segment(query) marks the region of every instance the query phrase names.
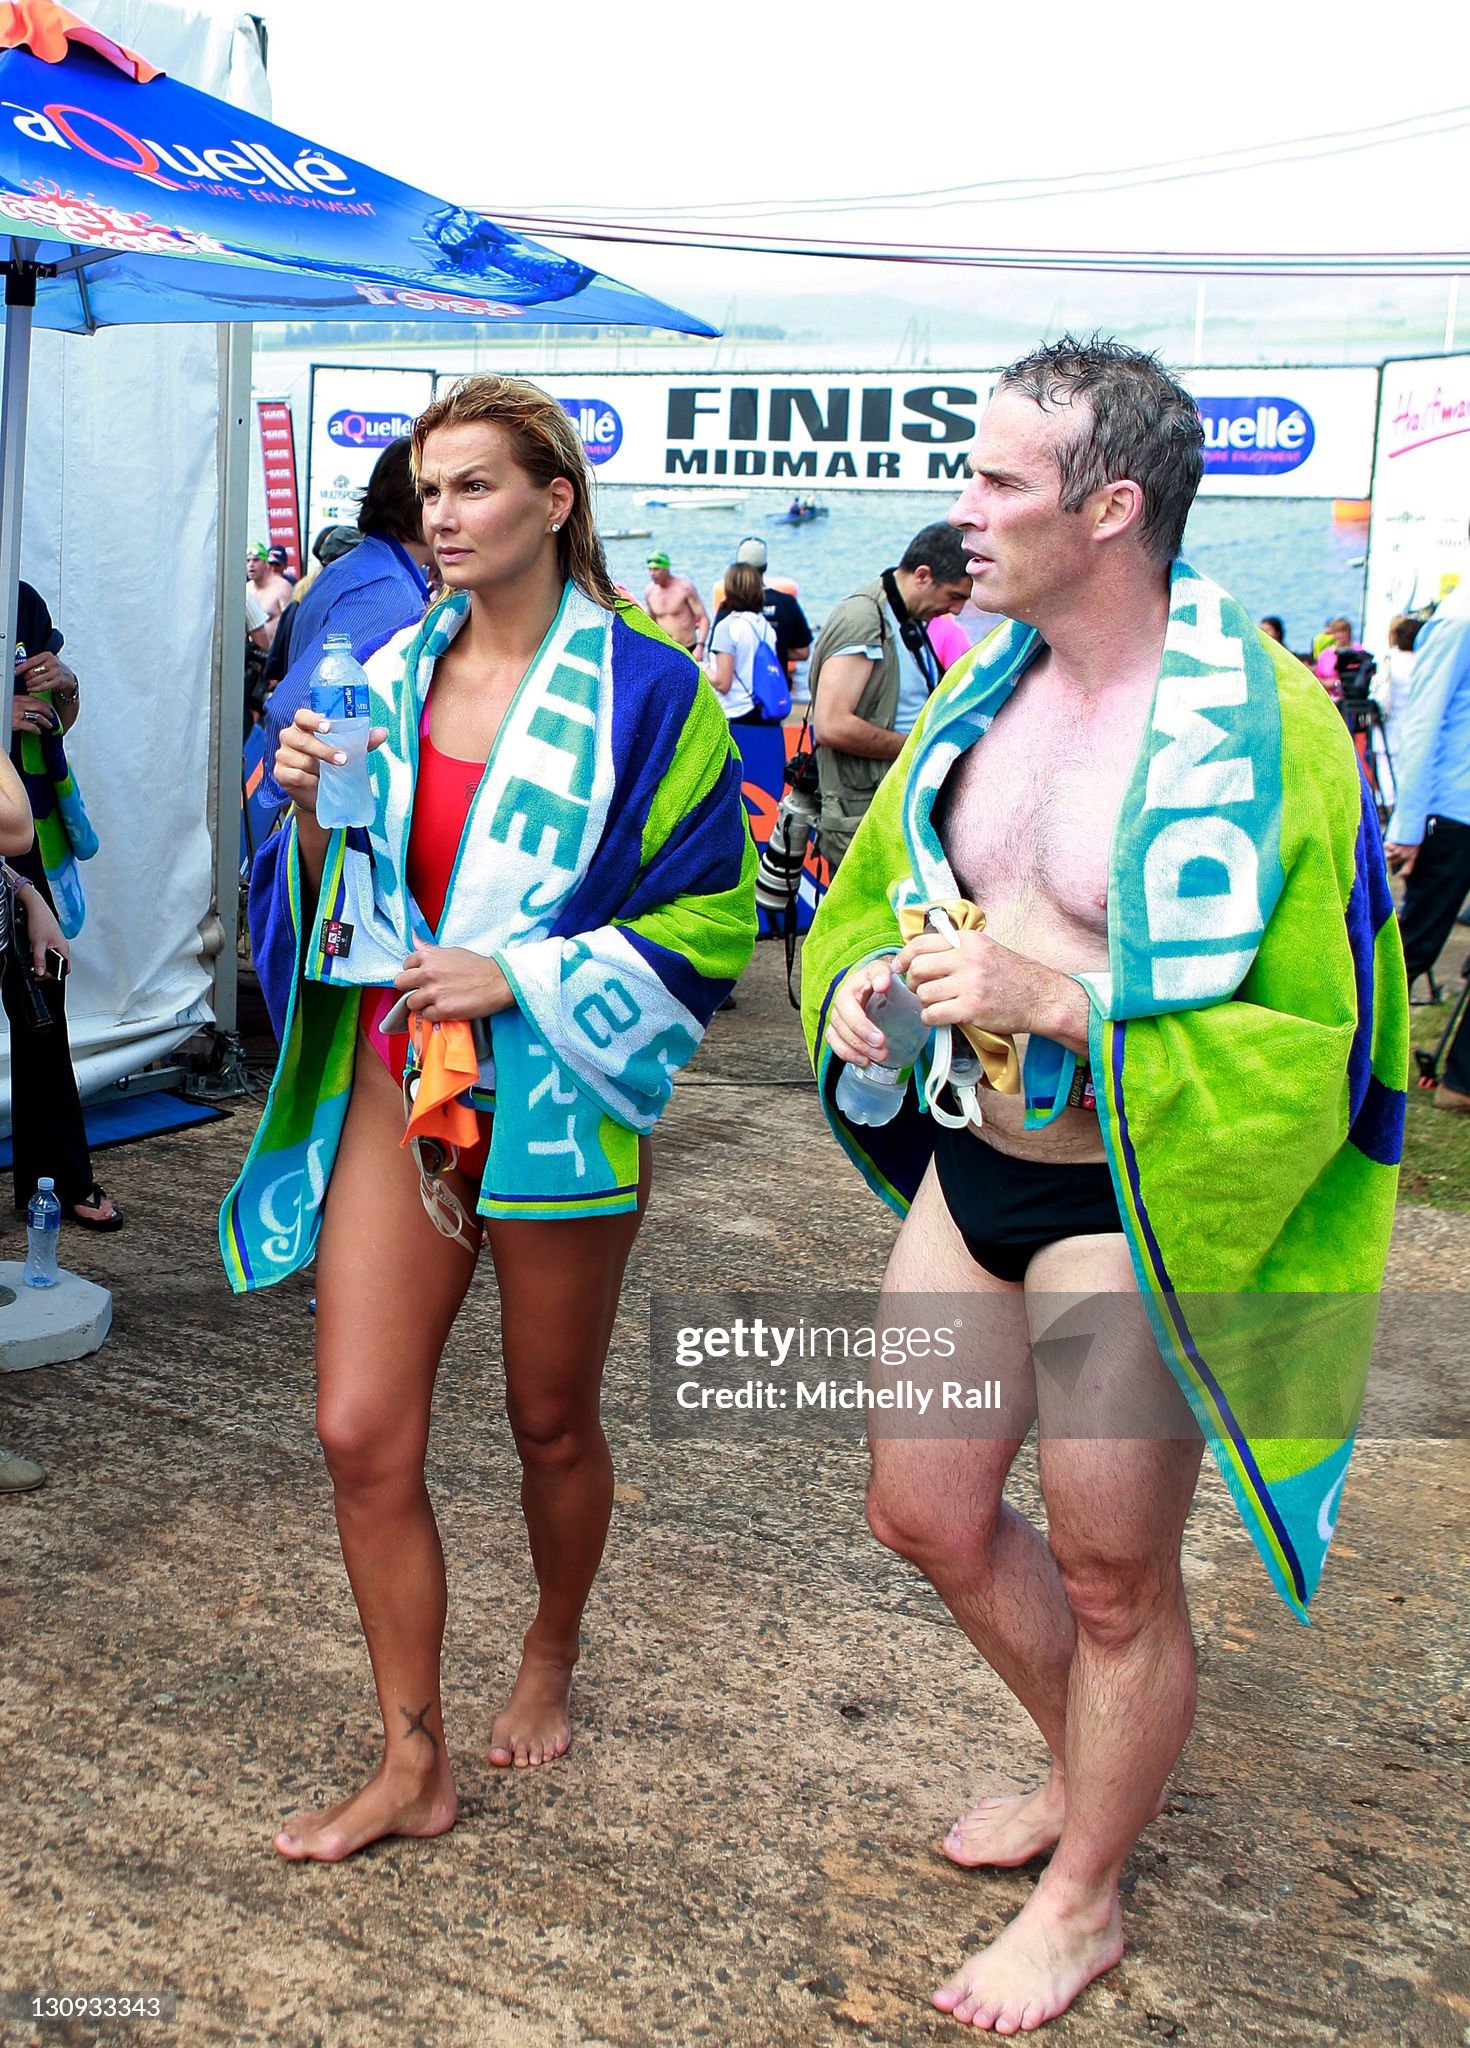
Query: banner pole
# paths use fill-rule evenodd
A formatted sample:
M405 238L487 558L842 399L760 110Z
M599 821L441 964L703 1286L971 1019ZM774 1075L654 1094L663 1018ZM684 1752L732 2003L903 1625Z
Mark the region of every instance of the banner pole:
M35 242L12 240L5 270L5 345L3 386L0 390L0 578L0 728L8 748L13 699L29 383L32 331L38 273L34 260Z

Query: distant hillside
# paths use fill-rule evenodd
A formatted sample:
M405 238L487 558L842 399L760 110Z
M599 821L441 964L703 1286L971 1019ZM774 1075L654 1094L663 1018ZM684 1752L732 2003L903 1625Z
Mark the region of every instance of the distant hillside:
M926 295L799 292L722 299L686 293L683 304L724 331L720 344L636 329L587 329L495 322L447 329L408 322L290 323L255 327L256 351L284 349L309 355L376 347L533 356L558 348L646 346L718 354L723 367L742 348L774 361L784 344L807 361L820 348L834 358L907 365L1003 362L1045 336L1100 329L1184 363L1194 361L1197 301L1195 280L956 271L943 273L941 294L928 277ZM1235 279L1206 281L1201 362L1375 362L1387 355L1436 353L1445 341L1445 294L1441 284ZM1469 310L1460 345L1470 344Z

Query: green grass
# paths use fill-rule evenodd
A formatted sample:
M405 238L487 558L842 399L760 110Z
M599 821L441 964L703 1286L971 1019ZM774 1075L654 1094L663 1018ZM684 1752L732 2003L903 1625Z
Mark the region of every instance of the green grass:
M1433 1092L1418 1089L1416 1065L1410 1075L1403 1161L1399 1184L1399 1201L1460 1211L1470 1210L1470 1115L1435 1110ZM1433 1050L1462 985L1455 967L1442 960L1436 974L1447 1001L1411 1010L1411 1044Z

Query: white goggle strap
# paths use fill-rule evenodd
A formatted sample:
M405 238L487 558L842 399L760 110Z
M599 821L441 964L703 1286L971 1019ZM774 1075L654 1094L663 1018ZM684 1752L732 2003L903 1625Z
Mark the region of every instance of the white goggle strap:
M925 1108L936 1122L948 1129L983 1128L983 1111L980 1100L980 1087L983 1071L972 1057L961 1056L974 1077L955 1078L954 1032L950 1026L935 1027L929 1076L924 1091ZM959 947L959 933L948 914L936 905L927 914L926 925ZM959 1104L959 1114L940 1104L939 1096L948 1085Z

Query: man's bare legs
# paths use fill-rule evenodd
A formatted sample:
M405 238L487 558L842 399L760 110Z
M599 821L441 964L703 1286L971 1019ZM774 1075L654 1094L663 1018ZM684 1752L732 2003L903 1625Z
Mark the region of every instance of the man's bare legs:
M473 1257L434 1230L420 1202L416 1169L400 1145L403 1129L402 1095L375 1054L359 1043L353 1092L326 1203L317 1266L318 1432L332 1479L341 1547L369 1651L384 1729L383 1759L371 1781L351 1798L322 1811L298 1814L274 1839L279 1853L293 1860L337 1861L383 1835L434 1835L454 1825L458 1803L442 1727L439 1669L446 1601L443 1553L424 1478L430 1407L439 1357L475 1269Z
M1002 1382L1008 1413L1019 1418L1007 1439L874 1438L867 1518L877 1539L914 1562L934 1586L969 1638L1030 1714L1052 1753L1052 1773L1034 1793L985 1800L955 1825L943 1846L952 1859L967 1865L1018 1865L1055 1843L1063 1827L1067 1686L1075 1631L1051 1549L1029 1521L1002 1501L1004 1484L1035 1407L1023 1288L995 1279L974 1261L948 1212L931 1165L893 1250L883 1293L979 1296L973 1339L984 1349L967 1363Z
M989 1947L968 1962L935 1995L935 2003L959 2019L1003 2033L1030 2030L1065 2010L1084 1986L1117 1962L1124 1949L1118 1883L1125 1858L1161 1802L1164 1784L1190 1728L1195 1702L1194 1653L1179 1564L1182 1534L1196 1484L1201 1453L1199 1439L1124 1438L1111 1434L1093 1402L1110 1388L1123 1388L1135 1413L1141 1390L1158 1387L1155 1415L1165 1419L1173 1407L1169 1379L1135 1295L1125 1245L1121 1236L1067 1240L1035 1258L1026 1280L1037 1341L1065 1297L1093 1293L1108 1297L1109 1313L1067 1399L1074 1417L1085 1406L1093 1436L1066 1435L1067 1405L1053 1416L1042 1394L1040 1465L1051 1547L1075 1630L1065 1726L1065 1810L1055 1852L1026 1907Z
M487 1231L500 1289L508 1411L522 1467L521 1498L539 1592L537 1611L524 1639L522 1660L510 1699L492 1724L488 1759L498 1766L536 1766L564 1755L571 1741L570 1694L582 1613L602 1555L612 1508L614 1471L600 1419L601 1380L625 1267L646 1205L650 1182L650 1146L642 1146L638 1210L625 1215L576 1222L492 1221Z

